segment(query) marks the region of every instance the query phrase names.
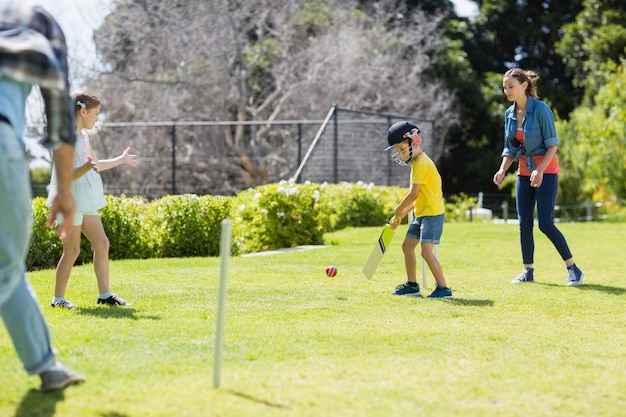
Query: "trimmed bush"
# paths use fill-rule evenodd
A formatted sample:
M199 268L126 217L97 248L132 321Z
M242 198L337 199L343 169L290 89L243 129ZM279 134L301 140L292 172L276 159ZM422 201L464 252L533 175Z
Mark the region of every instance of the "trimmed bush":
M254 252L264 250L292 247L304 244L323 244L323 235L324 231L320 221L319 205L320 193L318 184L291 184L284 181L279 183L262 186L239 193L235 198L233 215L233 220L236 225L236 245L241 248L242 252Z
M176 196L167 196L149 203L146 213L145 226L147 230L154 257L219 256L219 248L221 225L222 220L229 217L230 209L230 198L222 197L187 195L178 195Z
M470 221L466 214L467 211L472 209L476 207L477 203L477 197L471 197L463 193L450 197L450 202L445 203L446 215L445 220L448 222L468 222Z
M138 259L155 257L219 256L221 221L229 217L233 222L232 255L311 244L324 244L324 233L348 227L380 226L391 218L394 208L406 194L407 188L378 186L360 183L322 184L295 184L284 181L243 191L233 197L185 195L167 196L151 202L138 197L106 197L108 204L99 212L110 243L110 259ZM33 199L34 229L27 261L28 270L55 267L62 253L62 245L54 230L46 227L45 222L49 212L42 197ZM475 198L462 195L452 197L451 203L446 204L446 221L465 221L464 211L475 204ZM84 235L81 241L81 251L77 264L92 262L92 249Z
M391 187L377 186L360 182L356 183L349 183L345 182L340 184L321 184L322 193L320 201L324 230L328 232L341 229L350 226L355 227L378 226L382 225L390 219L394 213L393 209L400 201L408 190L398 187Z
M56 234L53 228L48 228L45 224L50 210L45 205L47 199L42 197L35 197L32 202L33 230L28 254L26 260L26 268L30 270L54 267L58 261L62 253L63 249L62 243Z
M143 259L153 257L154 249L153 245L154 243L145 224L147 222L145 213L147 208L148 202L144 199L140 197L127 197L123 195L119 197L105 196L107 204L99 213L105 231L110 241L109 259Z
M32 202L33 231L26 261L27 270L43 269L48 268L55 268L63 252L63 245L54 228L49 228L45 224L50 211L46 204L47 198L41 197L35 197ZM76 262L77 266L91 262L93 253L91 245L86 238L82 236L80 246L81 250Z

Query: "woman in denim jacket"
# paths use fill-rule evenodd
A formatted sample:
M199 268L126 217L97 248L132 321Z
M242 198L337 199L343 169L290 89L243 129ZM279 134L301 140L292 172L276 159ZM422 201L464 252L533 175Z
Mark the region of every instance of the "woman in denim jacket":
M504 126L504 146L500 168L493 177L493 182L499 186L510 166L516 161L518 162L518 173L516 185L516 204L519 222L521 247L524 270L512 283L534 282L534 240L533 231L535 204L537 208L539 229L551 240L567 266L567 284L572 287L582 284L584 274L576 265L565 238L554 224L554 210L558 187L559 162L556 154L559 143L553 113L548 105L538 99L536 84L539 77L535 72L514 68L507 71L503 78L503 89L507 99L514 103L505 111Z

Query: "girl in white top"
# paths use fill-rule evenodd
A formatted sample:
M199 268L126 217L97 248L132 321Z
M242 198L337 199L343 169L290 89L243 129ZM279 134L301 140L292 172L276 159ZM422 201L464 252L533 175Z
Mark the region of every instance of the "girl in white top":
M93 260L99 293L97 304L122 305L129 304L124 300L110 292L109 277L109 241L97 211L106 205L100 172L122 165L137 167L136 155L130 154L130 148L126 148L124 152L116 158L99 160L90 145L88 136L86 131L94 127L101 109L101 102L95 95L89 92L79 91L71 94L75 104L76 118L76 131L77 139L75 147L74 170L72 189L77 209L72 228L68 236L63 243L63 253L57 266L54 298L51 307L76 308L74 304L65 299L65 292L72 268L80 252L81 231L93 246ZM56 194L56 184L53 166L53 171L48 202L50 203ZM57 223L61 225L62 219L57 219Z

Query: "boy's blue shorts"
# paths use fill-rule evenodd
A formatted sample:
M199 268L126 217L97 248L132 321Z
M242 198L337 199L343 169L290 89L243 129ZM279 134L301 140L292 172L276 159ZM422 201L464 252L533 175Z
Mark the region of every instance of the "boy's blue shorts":
M440 214L442 215L430 216L416 217L410 224L406 234L406 237L420 240L420 243L430 243L439 244L442 234L445 214Z

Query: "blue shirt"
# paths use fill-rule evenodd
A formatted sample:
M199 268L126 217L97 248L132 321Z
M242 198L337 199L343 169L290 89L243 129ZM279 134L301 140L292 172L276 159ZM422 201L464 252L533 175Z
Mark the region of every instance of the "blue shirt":
M557 146L559 142L556 131L554 115L552 111L548 105L542 101L528 96L525 118L522 123L522 127L524 132L524 147L515 138L518 125L515 113L515 104L511 105L505 112L504 125L504 148L501 156L513 157L517 161L521 155L530 156L545 155L549 146ZM527 158L527 163L533 163L531 158Z

